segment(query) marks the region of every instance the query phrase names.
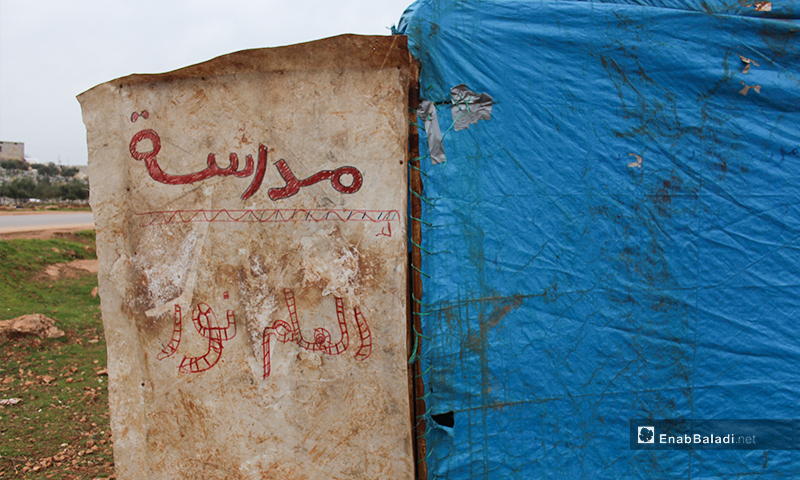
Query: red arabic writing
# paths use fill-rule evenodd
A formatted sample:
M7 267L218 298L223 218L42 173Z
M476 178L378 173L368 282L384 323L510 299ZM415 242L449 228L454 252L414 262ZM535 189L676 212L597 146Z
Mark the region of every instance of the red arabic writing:
M304 338L299 323L294 294L291 289L284 289L284 296L289 315L289 322L278 320L264 329L262 338L263 368L263 379L269 378L271 370L271 336L281 343L295 343L303 349L333 355L340 355L349 348L349 336L343 298L334 297L340 337L336 343L332 342L332 334L325 328L314 328L312 340ZM199 303L193 309L192 321L199 334L208 340L208 347L203 355L191 357L187 356L183 357L178 368L180 373L202 373L214 367L221 359L224 347L223 343L235 337L237 331L234 312L228 309L226 313L226 325L220 325L211 307L205 303ZM354 356L357 361L364 361L372 354L372 339L370 327L357 304L353 309L354 317L358 332L360 345ZM180 346L182 333L182 308L176 304L174 310L173 332L170 340L157 356L157 360L163 360L175 354ZM229 298L226 291L225 298Z
M149 117L149 113L147 110L143 110L145 111L139 112L134 111L131 115L131 122L136 122L139 118L148 119Z
M135 134L130 141L129 148L132 159L143 161L150 177L157 182L172 185L181 185L190 184L217 176L234 176L240 178L247 177L254 174L252 182L240 198L244 199L250 198L260 187L265 176L268 150L263 144L258 146L258 161L254 163L252 155L247 155L245 168L238 171L239 161L237 153L229 153L229 167L221 168L217 165L215 155L210 152L207 158L207 168L195 173L176 175L165 173L158 163L157 156L161 149L161 139L153 129L145 129ZM302 180L298 180L284 159L280 159L275 165L286 185L280 188L269 188L268 193L271 200L275 201L296 195L302 187L309 186L324 180L330 180L331 185L336 191L347 194L357 193L363 183L363 176L357 168L350 166L345 166L332 170L322 170ZM140 143L148 139L152 144L152 150L143 152L138 149ZM342 182L342 176L349 176L352 180L348 186Z
M376 237L379 236L385 236L390 237L392 236L391 223L387 221L387 226L383 228L382 228L381 232L375 235Z
M263 379L268 378L271 372L271 352L270 339L273 335L279 343L296 343L302 348L313 351L319 351L331 355L339 355L348 349L349 338L345 316L343 300L335 296L336 311L341 337L339 341L334 344L330 333L327 329L321 328L314 329L313 341L305 340L300 329L297 313L294 292L290 289L284 289L284 295L291 323L281 320L277 320L264 329L262 342L263 352ZM359 334L361 344L355 355L356 360L363 361L371 355L372 347L371 332L359 306L354 306L354 315Z
M363 182L363 178L360 172L354 167L348 166L344 166L334 170L323 170L303 180L298 180L292 172L285 160L281 159L275 164L282 177L286 183L286 186L281 188L269 188L268 193L269 197L274 201L295 195L301 187L308 186L324 180L330 180L333 188L342 193L351 194L357 192L360 188ZM340 178L344 175L350 175L352 178L352 183L348 186L343 185Z
M208 347L206 353L200 356L192 357L184 356L179 366L179 372L184 373L200 373L208 370L218 363L222 355L223 349L223 342L232 339L236 334L235 316L233 311L227 309L226 316L227 325L219 326L215 315L211 307L204 303L199 303L194 307L192 319L199 334L208 340ZM170 341L157 356L158 360L162 360L171 356L177 351L181 341L182 319L182 312L179 305L175 305L175 316L172 336Z
M221 168L217 165L215 155L211 152L207 158L207 168L199 172L190 174L176 175L167 174L162 170L157 161L157 156L161 149L160 137L154 130L146 129L135 134L131 140L129 147L131 155L134 159L145 162L146 168L151 178L161 183L173 185L189 184L216 176L224 176L247 177L256 172L249 187L242 195L242 199L246 199L253 195L259 188L263 179L266 168L267 148L263 145L259 145L258 160L259 165L255 166L252 155L246 155L246 167L242 170L238 170L238 155L231 152L229 159L230 165L226 168ZM153 143L153 149L148 152L138 152L138 144L146 139Z

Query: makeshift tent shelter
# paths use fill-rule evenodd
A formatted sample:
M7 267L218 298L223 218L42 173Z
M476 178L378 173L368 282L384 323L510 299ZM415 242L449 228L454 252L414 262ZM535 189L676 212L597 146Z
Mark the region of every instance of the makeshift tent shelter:
M797 475L798 451L637 451L630 449L630 419L685 418L798 418L800 279L798 243L800 236L800 164L798 88L797 8L795 2L680 1L419 1L408 9L398 27L421 65L420 96L423 102L420 150L447 162L421 161L420 219L410 222L421 229L419 272L424 294L415 298L421 328L415 353L425 388L418 417L426 422L424 459L430 479L631 478L704 478ZM475 94L487 93L492 101L481 106L471 94L451 96L451 87L463 84ZM460 130L451 127L464 114L484 118Z

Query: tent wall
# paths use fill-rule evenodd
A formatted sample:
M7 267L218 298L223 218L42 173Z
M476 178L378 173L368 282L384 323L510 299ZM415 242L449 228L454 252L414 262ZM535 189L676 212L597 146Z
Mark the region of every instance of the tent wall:
M800 164L797 32L793 3L742 5L737 2L595 2L443 1L419 0L403 16L398 30L408 36L411 50L421 64L421 99L435 102L447 162L435 165L423 158L422 244L423 297L419 299L424 347L420 353L427 407L426 459L430 479L633 478L727 478L745 475L798 475L797 451L646 452L629 449L629 420L639 418L798 418L800 289ZM461 130L452 129L450 88L460 84L493 98L491 117ZM419 145L424 156L429 150L424 130Z

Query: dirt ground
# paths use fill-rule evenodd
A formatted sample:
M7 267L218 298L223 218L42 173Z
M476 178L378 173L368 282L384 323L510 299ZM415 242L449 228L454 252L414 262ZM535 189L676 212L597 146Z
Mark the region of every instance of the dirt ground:
M90 260L76 260L69 263L60 263L51 265L39 276L34 279L40 281L47 279L56 280L64 278L76 278L83 274L87 273L97 274L98 270L98 262L95 258ZM39 230L20 232L4 233L0 233L0 240L17 239L43 239L60 238L80 242L81 238L74 234L73 229L55 229L53 230Z
M0 399L16 402L0 408L0 447L4 447L0 462L0 479L10 478L36 480L57 479L68 480L115 479L107 399L107 377L105 349L95 282L84 281L97 273L97 260L93 259L94 242L92 236L80 232L89 228L64 228L0 233L0 240L27 239L64 239L74 243L53 242L40 247L40 254L71 261L46 265L25 283L37 285L43 292L39 310L66 326L68 317L73 321L64 328L66 336L60 339L43 341L37 338L13 337L0 350L3 361L0 367ZM69 308L59 305L60 296L47 293L49 288L63 289L64 279L71 285L86 285L84 290L65 289L71 299L89 299L70 303Z

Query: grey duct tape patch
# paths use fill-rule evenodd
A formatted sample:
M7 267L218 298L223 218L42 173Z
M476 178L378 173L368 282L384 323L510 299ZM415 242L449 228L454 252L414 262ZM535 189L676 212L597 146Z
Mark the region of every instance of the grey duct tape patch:
M493 101L492 97L485 93L478 94L468 89L464 83L451 88L451 97L453 105L451 111L453 118L453 128L457 131L467 129L470 124L475 124L481 119L488 121L491 119L491 114Z
M422 118L427 136L429 154L431 159L432 164L444 163L446 159L443 148L442 135L440 130L436 108L434 103L426 100L420 104L416 112L418 117Z

